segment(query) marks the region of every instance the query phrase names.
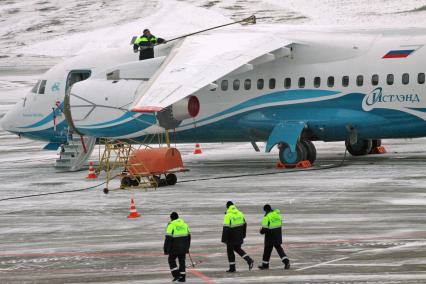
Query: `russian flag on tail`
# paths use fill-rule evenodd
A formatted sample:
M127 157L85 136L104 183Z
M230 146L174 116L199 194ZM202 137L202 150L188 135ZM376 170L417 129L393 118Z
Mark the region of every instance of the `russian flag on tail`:
M412 53L417 50L413 49L407 49L405 50L392 50L390 51L382 57L383 59L396 58L405 58L412 54Z

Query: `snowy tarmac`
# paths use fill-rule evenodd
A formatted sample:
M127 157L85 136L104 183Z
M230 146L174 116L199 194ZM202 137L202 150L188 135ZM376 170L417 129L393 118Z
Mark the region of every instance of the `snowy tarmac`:
M202 262L188 272L188 283L426 283L426 188L424 139L384 141L389 153L358 158L348 157L342 167L298 172L274 169L276 154L255 153L249 144L203 144L203 155L192 155L193 145L179 145L186 165L192 171L178 176L179 181L212 178L204 181L180 182L175 186L146 191L114 191L107 195L102 192L103 186L78 192L4 201L0 201L0 283L166 283L170 281L167 259L162 253L165 227L171 211L178 211L191 227L192 237L191 253L194 262ZM42 145L1 132L0 170L1 198L84 188L99 184L104 180L85 180L87 172L59 173L53 169L55 154L40 150ZM261 260L263 240L259 232L263 204L269 203L283 212L285 249L292 262L292 270L284 271L274 251L270 271L248 270L244 261L237 259L237 273L233 275L226 274L227 263L225 246L220 242L226 200L233 200L246 215L248 226L245 248L258 264ZM318 163L323 167L339 164L343 160L344 147L342 143L316 143L319 154ZM138 211L143 215L137 219L127 219L130 197L135 198ZM249 176L221 179L214 178L240 174ZM273 173L264 176L258 173Z

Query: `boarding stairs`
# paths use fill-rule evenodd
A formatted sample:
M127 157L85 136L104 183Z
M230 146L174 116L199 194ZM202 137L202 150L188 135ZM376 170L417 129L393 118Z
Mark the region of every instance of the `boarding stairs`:
M59 170L66 171L79 171L89 158L96 144L96 137L72 135L64 145L64 151L60 151L59 157L56 161L55 168Z

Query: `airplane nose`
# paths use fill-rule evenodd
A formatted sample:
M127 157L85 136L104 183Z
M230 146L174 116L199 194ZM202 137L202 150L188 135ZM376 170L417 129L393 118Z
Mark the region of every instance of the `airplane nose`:
M0 121L0 126L3 130L11 132L16 132L16 128L17 126L16 121L17 123L18 116L19 110L18 112L18 107L15 105L12 109L8 111Z

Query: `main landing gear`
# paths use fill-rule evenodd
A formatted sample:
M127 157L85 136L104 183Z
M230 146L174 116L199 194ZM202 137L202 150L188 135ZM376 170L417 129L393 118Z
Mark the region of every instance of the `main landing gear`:
M283 142L278 145L279 151L279 156L280 162L291 168L296 166L300 161L308 160L312 164L315 162L317 153L314 145L311 141L307 140L302 140L296 143L296 151L292 151L289 145Z
M348 140L345 141L345 145L347 150L351 155L356 156L360 156L370 154L372 154L374 149L375 149L381 146L381 140L377 139L378 140L365 139L363 140L358 140L355 144L351 144Z

